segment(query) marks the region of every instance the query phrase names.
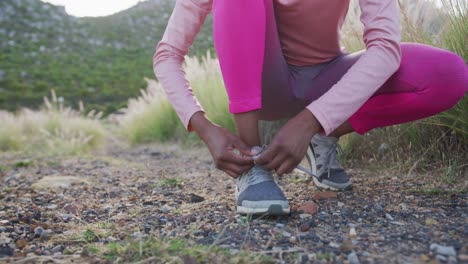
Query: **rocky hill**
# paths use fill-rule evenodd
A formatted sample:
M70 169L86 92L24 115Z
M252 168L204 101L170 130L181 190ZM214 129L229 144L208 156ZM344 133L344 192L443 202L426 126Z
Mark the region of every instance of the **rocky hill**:
M0 5L0 109L14 110L23 106L34 108L41 104L43 96L52 88L69 103L76 103L82 99L89 108L102 110L108 113L125 104L127 98L137 95L140 89L145 87L144 77L153 77L151 61L155 46L162 36L175 1L171 0L151 0L143 2L127 10L106 17L86 18L79 18L68 15L63 7L56 6L36 0L1 0ZM212 49L211 24L210 16L191 50L191 54L199 55L205 53L207 49Z

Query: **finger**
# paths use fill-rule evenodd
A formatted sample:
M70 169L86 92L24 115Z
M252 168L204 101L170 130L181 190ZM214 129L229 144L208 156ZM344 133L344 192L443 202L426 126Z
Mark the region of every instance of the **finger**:
M240 176L238 174L232 171L226 169L223 171L231 177L235 179L236 179Z
M238 165L241 166L245 165L249 165L253 164L253 158L249 156L240 156L235 154L231 151L227 151L225 155L222 158L221 156L221 161L229 163L233 163Z
M240 166L236 164L223 161L222 163L221 161L220 167L224 169L222 170L228 170L237 174L238 175L240 175L249 170L253 165L253 164L246 165L242 165Z
M294 164L294 162L290 160L287 160L283 162L276 171L276 173L280 176L290 173L295 167Z
M284 162L286 158L284 155L277 155L272 161L265 165L263 165L263 167L269 170L277 170Z
M268 164L275 156L276 152L276 148L274 145L270 145L266 150L264 153L263 153L258 157L254 159L255 163L255 164L262 165L262 166Z
M248 156L252 156L251 147L245 143L240 139L236 137L234 141L233 143L232 141L233 146L237 149L243 154Z

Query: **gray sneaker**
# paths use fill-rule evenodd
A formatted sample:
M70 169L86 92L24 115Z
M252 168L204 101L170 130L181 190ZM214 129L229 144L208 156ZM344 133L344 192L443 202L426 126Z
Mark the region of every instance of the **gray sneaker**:
M287 199L281 190L275 182L273 178L272 173L262 168L261 166L255 165L251 170L245 173L237 179L236 199L237 201L237 212L240 214L256 214L279 215L289 214L290 211Z
M337 157L338 152L341 156L344 152L338 144L338 139L333 137L326 137L316 134L312 139L306 154L306 158L309 168L305 168L301 166L298 166L299 169L311 175L316 186L322 189L328 189L336 191L346 190L352 188L352 182L349 176L341 167Z

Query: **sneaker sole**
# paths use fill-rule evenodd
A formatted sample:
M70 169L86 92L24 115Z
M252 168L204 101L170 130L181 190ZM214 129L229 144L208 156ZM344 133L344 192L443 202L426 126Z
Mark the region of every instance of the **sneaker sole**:
M273 204L266 208L251 208L247 207L237 206L237 213L244 215L250 214L255 215L261 214L272 215L286 215L290 213L290 209L289 208L285 208L279 204Z
M316 177L312 176L313 181L317 188L325 190L340 191L344 191L349 190L352 188L352 183L343 188L337 188L321 183Z

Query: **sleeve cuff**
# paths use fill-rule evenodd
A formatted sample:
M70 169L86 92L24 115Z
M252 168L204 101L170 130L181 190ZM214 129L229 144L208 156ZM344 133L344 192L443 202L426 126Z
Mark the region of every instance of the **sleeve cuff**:
M314 101L308 106L307 107L308 110L311 111L314 116L321 125L323 129L322 135L326 136L332 133L334 129L330 124L329 120L328 119L321 109L321 107Z
M193 130L193 129L190 124L190 120L195 113L200 112L205 112L201 106L197 105L197 107L194 107L185 113L185 115L181 119L183 123L183 124L187 131L192 132Z

